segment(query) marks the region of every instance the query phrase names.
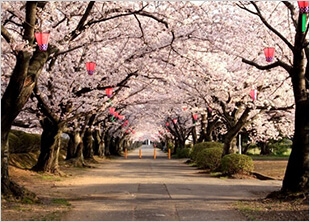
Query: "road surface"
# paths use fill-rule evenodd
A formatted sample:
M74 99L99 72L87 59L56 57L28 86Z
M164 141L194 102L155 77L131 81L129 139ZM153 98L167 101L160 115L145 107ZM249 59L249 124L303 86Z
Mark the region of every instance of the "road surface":
M107 161L102 164L98 164L97 168L93 169L87 170L83 176L67 180L58 184L57 188L59 192L68 194L72 197L67 200L73 205L72 209L61 220L80 221L172 221L178 220L193 221L209 221L219 220L223 221L232 220L247 220L239 212L234 209L234 203L239 200L247 200L252 198L263 197L269 192L279 189L282 181L263 181L252 179L224 179L214 178L202 173L197 169L184 164L184 160L176 159L168 160L167 155L157 148L157 159L153 160L153 147L145 145L142 148L142 159L139 159L139 148L128 153L128 158L124 159L123 157Z

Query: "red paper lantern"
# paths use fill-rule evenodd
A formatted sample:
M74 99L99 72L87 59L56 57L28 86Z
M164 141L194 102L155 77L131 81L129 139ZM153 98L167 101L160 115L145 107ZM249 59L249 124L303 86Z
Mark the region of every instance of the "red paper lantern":
M86 65L87 70L89 75L93 75L96 64L97 63L91 62L87 62Z
M114 115L116 118L120 115L119 114L118 112L114 112L113 116Z
M127 131L126 129L125 133L129 133L128 129Z
M113 89L114 88L107 88L105 89L107 97L110 98L112 97Z
M114 114L115 110L116 109L112 107L110 109L109 107L109 112L112 116Z
M170 123L166 122L166 126L169 126L169 124Z
M176 124L177 123L177 119L173 119L173 123Z
M128 120L126 120L122 126L124 127L127 126L128 122Z
M125 119L125 116L121 115L120 115L117 117L121 120Z
M271 47L266 47L264 50L264 52L266 59L267 62L272 62L273 60L275 48Z
M250 91L250 95L253 101L255 101L257 98L257 90L255 89L253 89Z
M198 119L198 115L197 114L193 114L193 117L195 121Z
M300 11L301 14L308 13L309 13L309 1L298 1L298 3Z
M46 51L48 47L48 41L50 33L46 33L48 32L43 33L37 32L36 34L35 32L35 37L40 51Z
M135 134L135 131L134 130L130 131L134 134Z

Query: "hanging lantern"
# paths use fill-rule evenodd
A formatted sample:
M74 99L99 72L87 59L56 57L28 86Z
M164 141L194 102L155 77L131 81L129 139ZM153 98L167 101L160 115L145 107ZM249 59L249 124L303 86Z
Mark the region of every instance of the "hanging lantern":
M125 116L121 115L118 115L118 118L121 120L125 119Z
M273 60L275 48L271 47L266 47L264 50L264 52L266 59L267 62L272 62Z
M134 134L135 134L135 131L134 130L130 131Z
M166 122L166 126L169 126L169 124L170 123Z
M298 1L299 9L300 14L302 14L302 32L305 32L306 28L306 25L307 15L309 12L309 1Z
M308 14L309 12L309 1L298 1L298 3L301 15L302 14L306 14L304 13Z
M173 119L173 123L176 124L177 123L177 119Z
M193 114L193 119L196 121L198 119L198 115L197 114Z
M130 132L127 130L124 132L127 134Z
M48 41L50 33L45 32L45 33L36 32L35 35L36 40L39 47L39 50L42 51L46 51L48 47Z
M126 120L122 126L124 127L127 126L128 122L128 120Z
M114 115L115 110L116 109L112 107L110 108L109 109L109 113L112 115Z
M95 69L96 63L92 62L87 62L86 65L87 71L89 75L93 75Z
M255 89L253 89L250 91L250 95L253 101L255 101L257 98L257 90Z
M113 89L114 88L107 88L105 89L107 97L110 98L112 97Z
M113 114L116 119L119 115L119 113L118 112L114 112L114 114Z

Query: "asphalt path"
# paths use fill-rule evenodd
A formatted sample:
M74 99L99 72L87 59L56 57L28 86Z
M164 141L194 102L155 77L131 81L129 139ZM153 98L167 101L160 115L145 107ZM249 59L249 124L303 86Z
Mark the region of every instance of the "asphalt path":
M281 181L271 180L264 181L253 179L225 179L215 178L203 173L195 167L191 167L184 163L184 159L168 159L167 154L156 148L157 158L153 159L154 148L143 144L142 149L142 159L139 159L139 149L129 152L127 160L123 157L97 164L96 168L88 170L82 176L60 182L57 186L58 191L71 197L67 200L72 204L72 209L61 219L69 221L173 221L218 221L247 220L235 209L237 200L248 200L265 196L269 192L280 189Z

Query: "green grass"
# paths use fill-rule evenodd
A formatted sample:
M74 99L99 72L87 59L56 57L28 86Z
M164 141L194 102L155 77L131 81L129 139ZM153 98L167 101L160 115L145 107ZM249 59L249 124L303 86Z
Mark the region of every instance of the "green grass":
M31 211L31 208L25 208L19 205L15 206L13 206L12 209L20 211L25 211L23 212L27 211Z
M67 206L71 206L71 205L67 200L63 199L53 199L52 202L56 204Z
M245 202L239 201L237 201L235 205L238 211L239 210L248 220L253 221L257 221L256 217L253 216L254 211L255 212L259 212L264 210L260 207L253 207L249 205Z
M49 175L38 175L37 177L44 180L51 180L56 181L60 181L62 180L58 177Z
M258 148L253 148L251 150L250 148L247 152L247 155L260 155L261 150ZM291 149L286 149L288 150L281 155L277 155L273 154L270 156L289 156L291 152Z
M249 156L254 160L288 160L289 158L289 156L285 155L252 155L246 154Z
M62 211L55 211L53 212L52 212L46 215L42 216L36 216L31 219L31 221L60 221L62 217L64 212Z
M20 201L23 203L28 204L32 204L36 203L36 201L28 197L22 197L24 198Z

